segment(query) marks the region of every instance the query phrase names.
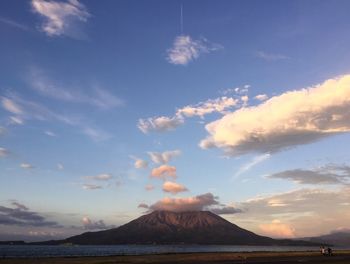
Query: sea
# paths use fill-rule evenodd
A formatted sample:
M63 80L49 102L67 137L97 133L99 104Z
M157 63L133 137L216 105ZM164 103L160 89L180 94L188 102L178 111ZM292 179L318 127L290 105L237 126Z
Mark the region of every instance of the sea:
M76 245L68 246L63 245L59 246L33 245L0 245L0 258L12 258L51 257L94 256L132 255L162 254L167 253L192 253L215 252L261 252L304 251L319 251L319 247L287 246L241 246L219 245L109 245L87 246L80 246ZM350 249L349 248L334 248L335 250L340 249Z

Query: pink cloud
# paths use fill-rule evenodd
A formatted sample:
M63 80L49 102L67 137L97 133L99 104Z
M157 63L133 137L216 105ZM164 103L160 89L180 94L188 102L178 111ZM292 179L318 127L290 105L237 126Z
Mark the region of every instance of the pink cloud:
M162 165L156 168L152 169L151 173L151 177L162 179L165 179L169 177L174 178L176 178L176 167L167 165Z
M169 192L173 194L178 194L176 193L183 192L188 191L188 190L185 186L174 182L166 181L163 185L163 191L165 192Z

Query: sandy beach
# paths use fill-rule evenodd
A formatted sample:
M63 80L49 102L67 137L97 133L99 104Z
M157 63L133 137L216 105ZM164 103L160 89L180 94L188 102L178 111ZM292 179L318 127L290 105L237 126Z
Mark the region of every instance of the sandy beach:
M143 255L141 256L119 256L97 257L70 257L48 258L29 258L25 259L21 258L4 259L0 259L0 264L73 264L92 264L141 263L154 263L161 264L166 263L173 264L178 263L185 264L189 263L204 264L229 263L233 264L244 263L257 263L261 264L274 263L314 263L320 264L325 263L350 264L350 251L336 251L333 256L322 256L317 252L260 252L238 253L198 253L176 254Z

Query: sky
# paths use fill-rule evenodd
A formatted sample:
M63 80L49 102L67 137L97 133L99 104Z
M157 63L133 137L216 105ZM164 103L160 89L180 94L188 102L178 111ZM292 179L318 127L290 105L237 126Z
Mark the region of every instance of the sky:
M350 229L350 158L348 148L350 141L350 32L349 1L262 1L190 0L186 1L82 0L3 0L0 4L0 239L35 241L63 238L87 231L96 231L118 226L144 214L156 210L186 211L191 210L209 210L242 227L262 235L280 238L289 238L313 236Z

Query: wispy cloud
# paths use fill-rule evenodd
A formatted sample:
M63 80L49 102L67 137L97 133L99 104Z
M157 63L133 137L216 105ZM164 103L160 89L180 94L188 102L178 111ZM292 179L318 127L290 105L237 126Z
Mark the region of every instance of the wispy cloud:
M6 97L2 97L1 100L1 101L3 108L13 114L17 114L19 115L23 114L23 110L21 108L15 101L10 99Z
M97 85L93 85L91 88L84 87L84 90L83 90L76 86L71 86L67 89L67 85L62 84L54 80L46 75L42 70L35 68L31 68L31 73L28 78L29 84L30 82L30 87L40 94L46 97L51 98L62 101L73 103L81 103L91 105L97 107L101 109L110 109L122 106L123 104L122 100L118 98L106 90Z
M145 186L145 190L147 191L151 191L155 189L155 186L151 184L149 184Z
M15 125L23 125L24 123L24 121L21 117L17 116L11 116L10 119L10 124Z
M25 99L16 94L10 93L6 96L0 97L2 107L7 111L12 114L16 114L16 118L20 119L22 123L26 120L51 121L63 123L63 124L75 127L79 129L81 133L87 136L93 140L98 142L109 139L113 136L111 134L99 128L89 125L87 121L79 117L72 114L68 115L54 112L45 106L41 104Z
M140 159L136 159L134 164L135 168L139 169L143 168L143 169L148 167L148 162L144 160Z
M144 119L139 119L137 126L143 133L154 132L164 132L173 130L184 123L184 122L183 118L179 116L169 117L163 116L159 116L161 117L155 117Z
M86 176L83 178L90 180L105 181L111 180L113 176L111 174L107 173L102 173L104 174L101 174L93 176Z
M83 184L82 188L85 190L92 190L101 189L104 188L100 185L90 184Z
M232 94L240 96L243 95L247 95L251 86L252 85L247 84L240 87L228 88L220 91L220 93L227 96Z
M267 61L271 61L284 60L289 59L289 57L285 55L281 54L273 53L269 53L262 51L258 51L256 54L257 57L263 59Z
M32 0L31 4L33 12L39 14L44 20L41 26L41 30L51 37L65 35L74 38L82 38L83 34L77 25L82 22L86 22L91 15L87 10L85 6L77 0L68 0L67 2L59 1Z
M231 113L225 115L220 119L206 125L206 129L210 135L200 143L201 148L218 147L224 149L225 152L231 155L239 155L253 152L270 153L280 151L298 145L306 144L320 139L324 137L350 131L350 75L345 75L338 78L330 79L321 84L312 87L294 91L289 91L274 97L256 106L242 108Z
M341 165L329 164L330 165L323 166L319 168L309 170L305 169L300 169L288 170L276 173L267 176L265 178L290 180L295 182L299 184L350 184L350 167L345 165Z
M26 163L21 163L20 166L21 168L26 169L34 169L35 168L32 164Z
M180 155L181 153L181 151L179 150L171 150L173 151L157 152L148 152L149 155L152 161L157 164L164 164L168 163L174 158Z
M47 130L43 132L48 136L53 137L57 137L57 135L53 132L49 130Z
M203 54L212 52L223 48L221 45L217 44L210 43L207 39L203 38L196 40L192 39L189 35L180 35L175 38L172 48L167 50L167 59L169 63L177 65L186 65L190 62L199 58Z
M64 165L62 163L58 163L57 165L57 169L60 170L64 170Z
M15 21L11 19L3 17L0 17L0 22L4 23L14 28L15 28L19 29L23 31L30 31L30 28L23 24Z
M249 162L242 165L235 174L234 177L235 178L245 173L251 169L258 164L270 158L271 155L269 154L261 154L263 155L256 156L250 161Z
M10 151L5 148L1 147L0 148L0 158L3 157L5 157L9 155L10 153Z

